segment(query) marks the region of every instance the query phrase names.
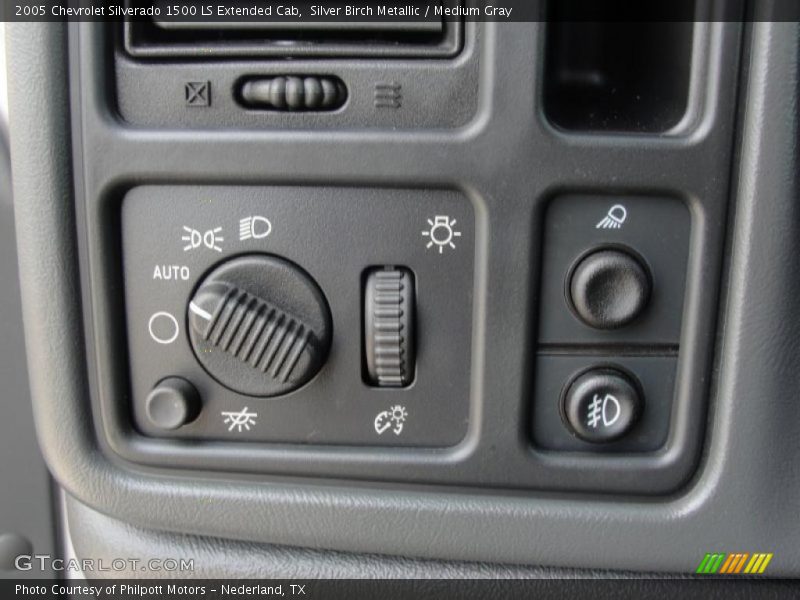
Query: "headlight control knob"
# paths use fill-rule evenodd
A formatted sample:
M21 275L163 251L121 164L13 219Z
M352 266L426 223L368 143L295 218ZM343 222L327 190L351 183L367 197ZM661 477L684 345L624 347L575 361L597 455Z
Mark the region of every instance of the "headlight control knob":
M326 360L331 341L332 326L329 308L322 292L313 280L297 266L285 260L270 256L253 254L235 258L218 265L201 281L188 306L189 337L196 357L211 376L230 389L246 395L269 397L288 393L300 387L317 374Z

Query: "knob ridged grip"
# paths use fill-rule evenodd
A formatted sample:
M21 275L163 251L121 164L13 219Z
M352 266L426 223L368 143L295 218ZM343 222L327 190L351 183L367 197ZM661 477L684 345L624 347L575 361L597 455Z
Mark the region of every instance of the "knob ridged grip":
M318 372L325 360L330 343L330 320L328 308L321 291L305 273L287 261L268 256L248 256L231 260L214 269L203 281L191 299L188 311L190 338L197 357L206 370L222 384L240 393L257 396L273 396L288 393L307 382Z
M326 76L279 76L275 77L249 80L242 85L240 92L241 100L247 107L291 111L324 111L333 110L343 105L347 97L347 88L338 78Z
M415 363L414 334L414 314L415 302L413 277L407 269L390 268L371 271L367 276L365 288L365 346L367 377L370 383L379 387L401 387L409 385L413 379Z
M308 349L313 333L309 327L299 319L283 311L237 287L219 282L204 286L195 297L193 304L212 315L212 320L207 320L193 313L192 325L204 340L275 379L285 382L290 380L294 371L302 370L301 355Z

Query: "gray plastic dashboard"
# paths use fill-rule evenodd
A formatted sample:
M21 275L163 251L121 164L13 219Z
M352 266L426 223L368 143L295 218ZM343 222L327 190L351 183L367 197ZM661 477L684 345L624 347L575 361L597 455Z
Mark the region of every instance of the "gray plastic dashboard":
M96 24L17 24L10 26L12 148L24 311L34 408L45 458L62 487L82 502L123 522L164 531L324 549L443 559L610 569L689 571L708 550L773 551L773 574L796 574L799 563L794 504L800 482L791 466L798 426L790 392L796 388L794 295L797 234L794 204L797 25L789 23L707 23L695 39L705 59L694 73L688 123L667 135L651 136L567 135L546 124L539 103L540 68L530 58L542 49L542 24L478 24L480 65L475 116L464 126L424 131L291 131L160 129L126 124L113 109L102 27ZM126 338L118 307L123 287L114 232L121 197L142 185L214 185L456 189L471 202L475 221L470 386L471 433L467 442L448 451L376 450L360 457L358 448L245 448L220 444L198 449L140 435L128 421L127 355L115 341ZM660 340L659 352L678 363L670 432L661 452L550 452L529 444L527 419L537 340L540 237L552 200L569 194L682 198L692 221L680 339ZM581 356L583 346L557 343L546 348L554 355Z

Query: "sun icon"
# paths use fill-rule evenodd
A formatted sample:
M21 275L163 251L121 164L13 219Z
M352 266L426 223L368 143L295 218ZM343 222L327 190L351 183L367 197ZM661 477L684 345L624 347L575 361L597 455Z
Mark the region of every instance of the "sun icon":
M407 418L408 414L405 408L401 405L397 405L390 408L391 418L394 421L399 424L404 422Z
M430 238L425 249L429 249L436 244L438 251L442 255L446 246L454 250L456 247L453 239L461 236L461 232L454 229L457 221L446 215L436 215L433 220L427 219L430 228L422 231L422 236Z

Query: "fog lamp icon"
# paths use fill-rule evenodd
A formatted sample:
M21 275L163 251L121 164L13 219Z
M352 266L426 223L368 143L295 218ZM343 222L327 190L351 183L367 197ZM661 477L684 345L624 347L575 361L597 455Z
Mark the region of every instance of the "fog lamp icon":
M601 423L603 427L609 427L616 423L620 416L621 412L620 404L617 398L610 394L606 394L602 398L599 394L595 394L592 401L589 405L587 411L587 425L595 430Z

